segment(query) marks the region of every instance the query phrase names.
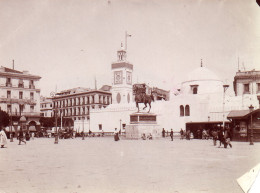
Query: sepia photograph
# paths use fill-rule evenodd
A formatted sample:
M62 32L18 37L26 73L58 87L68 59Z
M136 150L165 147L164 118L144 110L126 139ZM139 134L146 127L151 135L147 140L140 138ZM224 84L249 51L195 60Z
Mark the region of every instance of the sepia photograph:
M22 0L0 0L0 193L260 193L260 188L260 2L256 0Z

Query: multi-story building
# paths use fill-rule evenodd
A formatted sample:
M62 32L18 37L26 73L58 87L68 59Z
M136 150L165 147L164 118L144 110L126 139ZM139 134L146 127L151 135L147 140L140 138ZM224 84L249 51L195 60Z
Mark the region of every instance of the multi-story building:
M106 108L111 102L111 92L100 90L84 88L78 87L79 88L75 88L67 90L62 91L56 94L52 99L53 103L53 109L54 113L56 111L58 117L71 118L75 121L82 120L88 120L89 118L89 113L90 109L97 109Z
M47 97L41 97L40 105L41 117L51 117L53 116L52 103L52 99Z
M254 70L250 71L239 71L237 72L235 77L234 78L234 83L233 81L235 94L237 96L245 95L243 94L259 95L260 93L260 71L257 71Z
M39 119L40 117L40 89L38 86L39 81L41 78L40 76L29 74L29 71L20 71L4 67L0 67L0 106L2 110L6 111L10 115L12 119L12 123L11 123L14 127L16 131L19 125L20 116L24 116L26 119L26 124L27 128L33 127L34 131L38 127L40 127Z

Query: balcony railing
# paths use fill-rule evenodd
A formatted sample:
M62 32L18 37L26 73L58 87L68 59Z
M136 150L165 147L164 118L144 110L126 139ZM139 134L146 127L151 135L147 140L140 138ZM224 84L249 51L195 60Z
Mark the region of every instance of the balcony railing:
M6 87L12 87L12 83L8 82L6 83Z
M21 115L27 117L40 117L40 112L22 112Z
M18 86L18 88L24 88L24 84L23 83L19 83Z
M35 85L29 85L30 90L31 89L35 89Z
M11 103L26 104L34 105L38 102L36 100L30 99L16 99L4 98L0 98L0 102L10 103L13 104Z

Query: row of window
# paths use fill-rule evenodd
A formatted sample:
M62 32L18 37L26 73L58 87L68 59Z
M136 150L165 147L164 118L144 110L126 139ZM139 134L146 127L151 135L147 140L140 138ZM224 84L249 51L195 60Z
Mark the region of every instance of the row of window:
M8 87L12 87L12 80L11 82L12 79L11 78L7 78L6 81L6 86ZM31 89L35 89L34 80L30 80L29 84L29 88ZM24 83L22 79L20 79L18 83L18 88L24 88Z
M12 97L11 96L11 92L9 89L7 92L7 98L11 99ZM23 91L19 91L19 99L23 99ZM30 99L33 100L34 100L34 93L32 92L30 92Z
M110 97L108 96L99 96L99 101L95 101L95 97L93 95L91 96L81 97L73 98L57 101L54 102L54 108L58 107L58 108L62 107L73 106L78 105L91 104L99 103L109 105L110 103Z
M15 108L15 110L13 113L12 108L12 104L7 104L7 112L13 115L21 115L22 112L23 114L25 107L25 105L21 104L19 105L19 109ZM34 105L30 105L30 112L34 112L34 107L35 109Z
M245 94L249 94L250 92L250 90L249 83L245 84L244 85L243 93ZM257 83L257 92L260 92L260 83Z
M184 107L182 104L180 107L180 116L190 116L190 109L189 105L186 105L184 109Z
M48 106L49 105L50 108L52 108L52 104L50 103L51 104L45 104L41 104L41 108L47 108Z

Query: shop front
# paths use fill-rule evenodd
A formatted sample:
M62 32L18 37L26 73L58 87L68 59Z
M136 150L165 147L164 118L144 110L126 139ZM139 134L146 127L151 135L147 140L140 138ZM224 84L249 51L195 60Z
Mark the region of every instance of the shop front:
M231 111L227 117L232 123L231 126L233 133L233 140L236 141L250 141L251 134L252 136L252 140L255 142L260 142L260 109L258 109L250 112L250 110L241 110Z

